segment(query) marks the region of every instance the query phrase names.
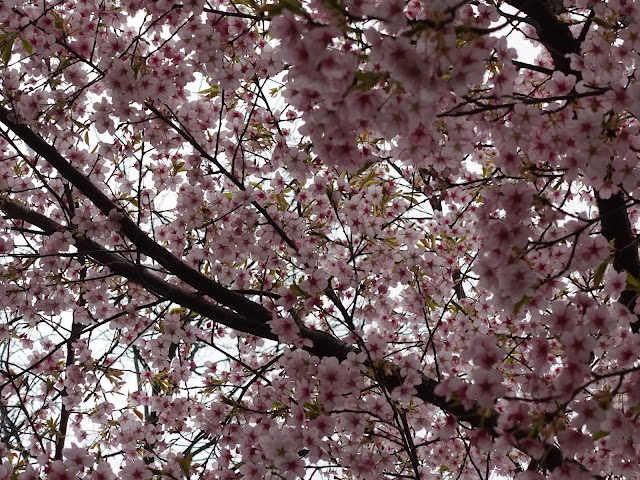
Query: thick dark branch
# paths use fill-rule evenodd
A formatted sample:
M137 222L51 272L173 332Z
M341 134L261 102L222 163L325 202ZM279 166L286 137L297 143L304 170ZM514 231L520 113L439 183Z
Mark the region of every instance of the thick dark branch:
M146 289L162 298L176 303L228 327L242 332L268 339L277 340L276 336L272 333L269 326L260 319L247 318L230 310L216 305L204 299L202 295L187 292L180 288L160 278L144 266L131 262L117 253L108 250L92 240L77 233L74 237L77 250L98 263L107 267L114 273L142 286ZM42 229L44 234L50 234L68 229L40 213L31 210L9 199L1 199L0 207L5 213L7 217L25 221Z
M248 319L227 309L217 306L195 293L190 293L160 278L144 266L131 262L117 253L109 250L83 235L76 233L74 237L78 252L109 268L112 272L140 285L146 289L162 298L180 305L235 330L271 340L278 340L268 326L260 321ZM492 437L498 437L497 427L499 415L494 411L487 411L474 406L467 410L459 401L450 401L434 392L438 382L421 373L422 383L416 386L417 397L423 401L438 407L474 428L484 428ZM341 361L345 360L350 352L359 353L358 349L325 332L302 327L300 333L302 337L312 341L312 346L305 349L319 357L335 357ZM0 208L8 218L27 222L41 229L44 235L69 229L47 217L7 198L1 198ZM389 391L402 385L403 380L398 367L389 361L366 366L377 371L376 377L381 386ZM548 451L545 464L546 468L552 468L563 460L560 451L555 447L547 445ZM519 440L529 437L529 430L519 430L512 433Z
M580 48L578 40L574 39L567 24L558 19L554 11L554 2L551 0L509 0L508 3L519 10L527 16L536 30L538 36L538 40L547 48L553 59L555 68L567 74L571 72L570 62L566 55L570 53L578 53Z
M640 279L640 263L635 236L633 232L627 209L624 193L621 191L607 199L603 199L596 191L596 202L599 210L602 229L602 234L609 242L613 241L615 249L613 265L616 271L621 272L625 271L636 279ZM580 54L580 39L574 39L568 25L559 20L550 8L551 0L510 0L509 3L520 10L532 19L540 40L548 49L554 60L555 68L566 74L572 73L566 55L571 53ZM637 296L635 292L626 289L618 300L633 312ZM636 316L637 320L631 324L633 332L640 332L640 316ZM584 38L591 21L586 23L580 38ZM591 12L589 19L594 16Z
M71 410L68 408L63 399L61 410L58 433L56 440L54 458L57 460L63 460L63 452L68 432L68 425L71 415ZM71 367L75 361L75 348L74 343L79 339L83 329L82 324L78 323L74 318L67 346L66 367L67 368ZM61 394L63 398L67 396L68 392L66 387L64 387Z
M548 75L552 75L554 70L547 68L543 67L539 65L531 64L515 60L511 60L512 64L519 69L526 69L539 72Z
M4 124L33 150L42 157L52 166L68 181L83 194L107 217L113 211L121 213L119 220L121 233L137 246L139 252L153 259L165 268L169 273L223 305L235 311L244 317L265 322L271 319L271 315L263 306L252 301L241 295L230 290L186 264L166 249L151 239L126 213L122 208L110 199L86 176L70 164L58 151L25 125L13 122L11 112L0 106L0 121Z
M209 8L204 8L203 11L207 13L211 13L225 17L229 16L230 17L236 17L249 19L257 21L268 21L272 20L270 17L262 15L255 15L242 12L238 11L232 12Z
M605 200L596 192L596 200L600 215L600 220L602 228L602 233L609 242L613 241L615 250L613 265L616 271L621 272L625 271L638 281L640 277L640 259L635 237L629 218L623 192L621 191ZM638 296L636 292L629 290L624 290L620 296L619 301L633 312L635 303ZM640 331L640 319L637 319L631 326L634 333Z

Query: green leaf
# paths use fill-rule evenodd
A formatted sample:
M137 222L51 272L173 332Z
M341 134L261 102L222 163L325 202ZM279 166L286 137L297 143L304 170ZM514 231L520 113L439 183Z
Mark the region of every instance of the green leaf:
M640 292L640 282L628 272L626 272L627 274L627 282L625 290L629 291Z
M608 257L604 259L602 263L598 266L594 272L594 288L598 288L602 283L603 277L607 267L612 260L612 256L608 256Z
M425 302L431 312L437 309L440 305L434 300L432 296L426 294L425 298ZM461 308L458 309L461 310Z
M174 174L176 174L180 172L186 171L185 167L184 169L185 162L179 162L175 164L174 163L173 168Z
M223 403L230 406L235 407L239 405L238 402L231 398L224 395L222 395L221 399L222 403Z
M113 368L107 368L104 373L105 374L105 378L110 381L113 385L118 385L121 380L124 373L123 371Z
M305 13L303 8L298 0L280 0L277 4L267 5L264 9L265 13L267 13L269 17L274 17L281 14L284 10L288 10L294 13L303 14Z
M332 208L336 209L337 207L336 203L333 197L333 194L334 190L332 185L328 183L325 189L325 192L328 199Z
M326 0L323 2L323 6L325 9L337 11L342 11L342 6L340 0Z
M524 295L514 306L514 313L517 314L521 308L527 304L531 299L531 297Z
M597 441L597 440L605 437L609 435L610 433L609 431L605 431L601 430L593 434L591 437L593 441Z
M12 35L5 39L5 40L2 44L0 51L0 57L5 65L7 65L11 57L13 46L14 40L15 42L16 35Z
M281 0L280 3L281 4L287 9L295 13L300 13L300 14L304 13L304 11L301 4L298 0Z
M192 457L190 454L180 459L179 462L181 469L185 475L189 475L189 474L191 467L192 461Z
M298 297L306 298L310 298L311 296L306 292L300 288L297 284L293 284L290 288L295 292Z
M198 92L198 94L207 96L209 98L214 98L218 96L220 92L220 87L217 83L216 85L212 86L211 87Z
M375 169L371 169L367 174L362 180L361 183L361 187L366 187L376 183L378 175L378 171ZM368 167L365 163L365 167L368 168Z
M236 0L235 4L236 3L242 5L248 6L252 8L254 12L258 11L259 7L257 3L253 0Z
M57 29L63 30L65 26L65 23L62 17L58 14L53 9L49 11L54 18L54 25L55 25Z
M362 91L369 91L382 80L386 77L382 72L369 71L365 72L361 71L356 71L355 74L356 85L352 88Z
M354 176L359 176L372 166L376 162L366 162L363 166L358 169Z
M306 402L304 405L306 418L310 420L314 420L322 414L323 410L322 406L317 403L317 399L312 402Z
M603 19L596 17L592 19L595 24L604 29L611 29L612 27L611 23Z
M449 303L451 309L456 313L463 311L464 311L462 307L456 302L453 300L452 299Z
M283 194L279 193L275 195L276 202L280 210L281 211L285 211L287 210L289 206Z
M32 55L33 53L33 48L31 44L28 40L24 39L22 39L21 42L24 49L29 55Z

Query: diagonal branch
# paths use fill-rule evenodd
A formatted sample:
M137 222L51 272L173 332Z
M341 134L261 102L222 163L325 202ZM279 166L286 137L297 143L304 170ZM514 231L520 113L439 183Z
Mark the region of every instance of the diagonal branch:
M214 304L196 293L190 293L160 278L147 267L130 261L117 253L109 250L84 235L76 232L74 236L76 249L80 253L109 268L112 272L140 285L149 291L166 300L173 302L232 329L271 340L278 340L268 326L261 321L248 318ZM438 382L421 373L421 383L415 387L417 391L416 397L427 403L431 404L474 428L483 428L495 439L502 434L498 429L499 414L493 410L480 409L476 404L468 409L455 399L449 400L435 393ZM341 361L345 360L349 353L359 353L358 349L327 333L302 326L300 332L301 337L312 341L312 345L305 348L308 352L321 358L334 357ZM0 197L0 208L8 218L24 221L41 229L44 236L59 231L69 230L69 228L6 197ZM391 362L386 361L375 363L368 363L367 366L376 372L375 377L382 388L391 391L404 383L399 367ZM544 461L539 462L542 468L553 469L563 462L562 454L556 446L545 445L547 452ZM519 441L529 437L529 430L516 430L510 433ZM521 447L522 452L526 453L526 449Z
M190 293L160 278L149 269L139 264L132 262L115 252L110 251L99 244L83 235L75 233L74 238L77 251L91 258L98 263L107 267L114 273L130 280L162 298L183 306L232 329L271 340L277 340L276 336L271 332L270 327L259 319L248 318L225 308L216 305L196 293ZM7 198L1 198L0 203L0 209L5 212L7 217L25 221L42 229L44 234L51 234L57 231L62 231L68 228L41 214L25 207Z
M98 188L92 183L90 179L72 165L53 147L27 126L13 122L11 112L0 105L0 121L4 124L33 150L42 157L68 181L91 201L106 216L115 211L121 213L119 221L121 233L137 246L139 252L153 259L165 268L170 274L174 275L187 284L223 305L245 317L266 322L272 318L267 309L241 295L226 288L217 282L191 267L149 237L126 213L120 206L110 199Z
M509 4L523 12L531 22L537 33L538 39L547 49L551 55L556 69L561 71L566 74L571 73L570 62L566 55L570 53L578 53L580 50L580 42L574 38L567 24L561 21L555 14L552 0L507 0Z

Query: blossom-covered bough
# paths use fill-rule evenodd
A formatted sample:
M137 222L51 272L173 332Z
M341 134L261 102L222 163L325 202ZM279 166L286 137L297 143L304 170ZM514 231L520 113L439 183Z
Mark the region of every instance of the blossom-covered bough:
M158 0L5 0L0 6L0 304L0 480L62 479L467 478L639 478L640 350L640 266L636 237L640 191L640 84L636 76L640 35L640 12L635 1L480 0L172 1ZM541 54L532 62L519 58L511 37L536 44Z

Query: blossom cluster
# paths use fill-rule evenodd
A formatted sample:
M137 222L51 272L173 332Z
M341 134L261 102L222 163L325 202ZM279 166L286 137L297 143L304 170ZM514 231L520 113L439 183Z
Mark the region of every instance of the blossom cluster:
M392 478L640 478L639 422L640 270L636 239L640 217L640 79L639 75L640 9L634 0L496 1L297 0L229 2L146 0L6 0L0 4L0 358L0 480ZM536 46L536 59L519 58L513 37Z

